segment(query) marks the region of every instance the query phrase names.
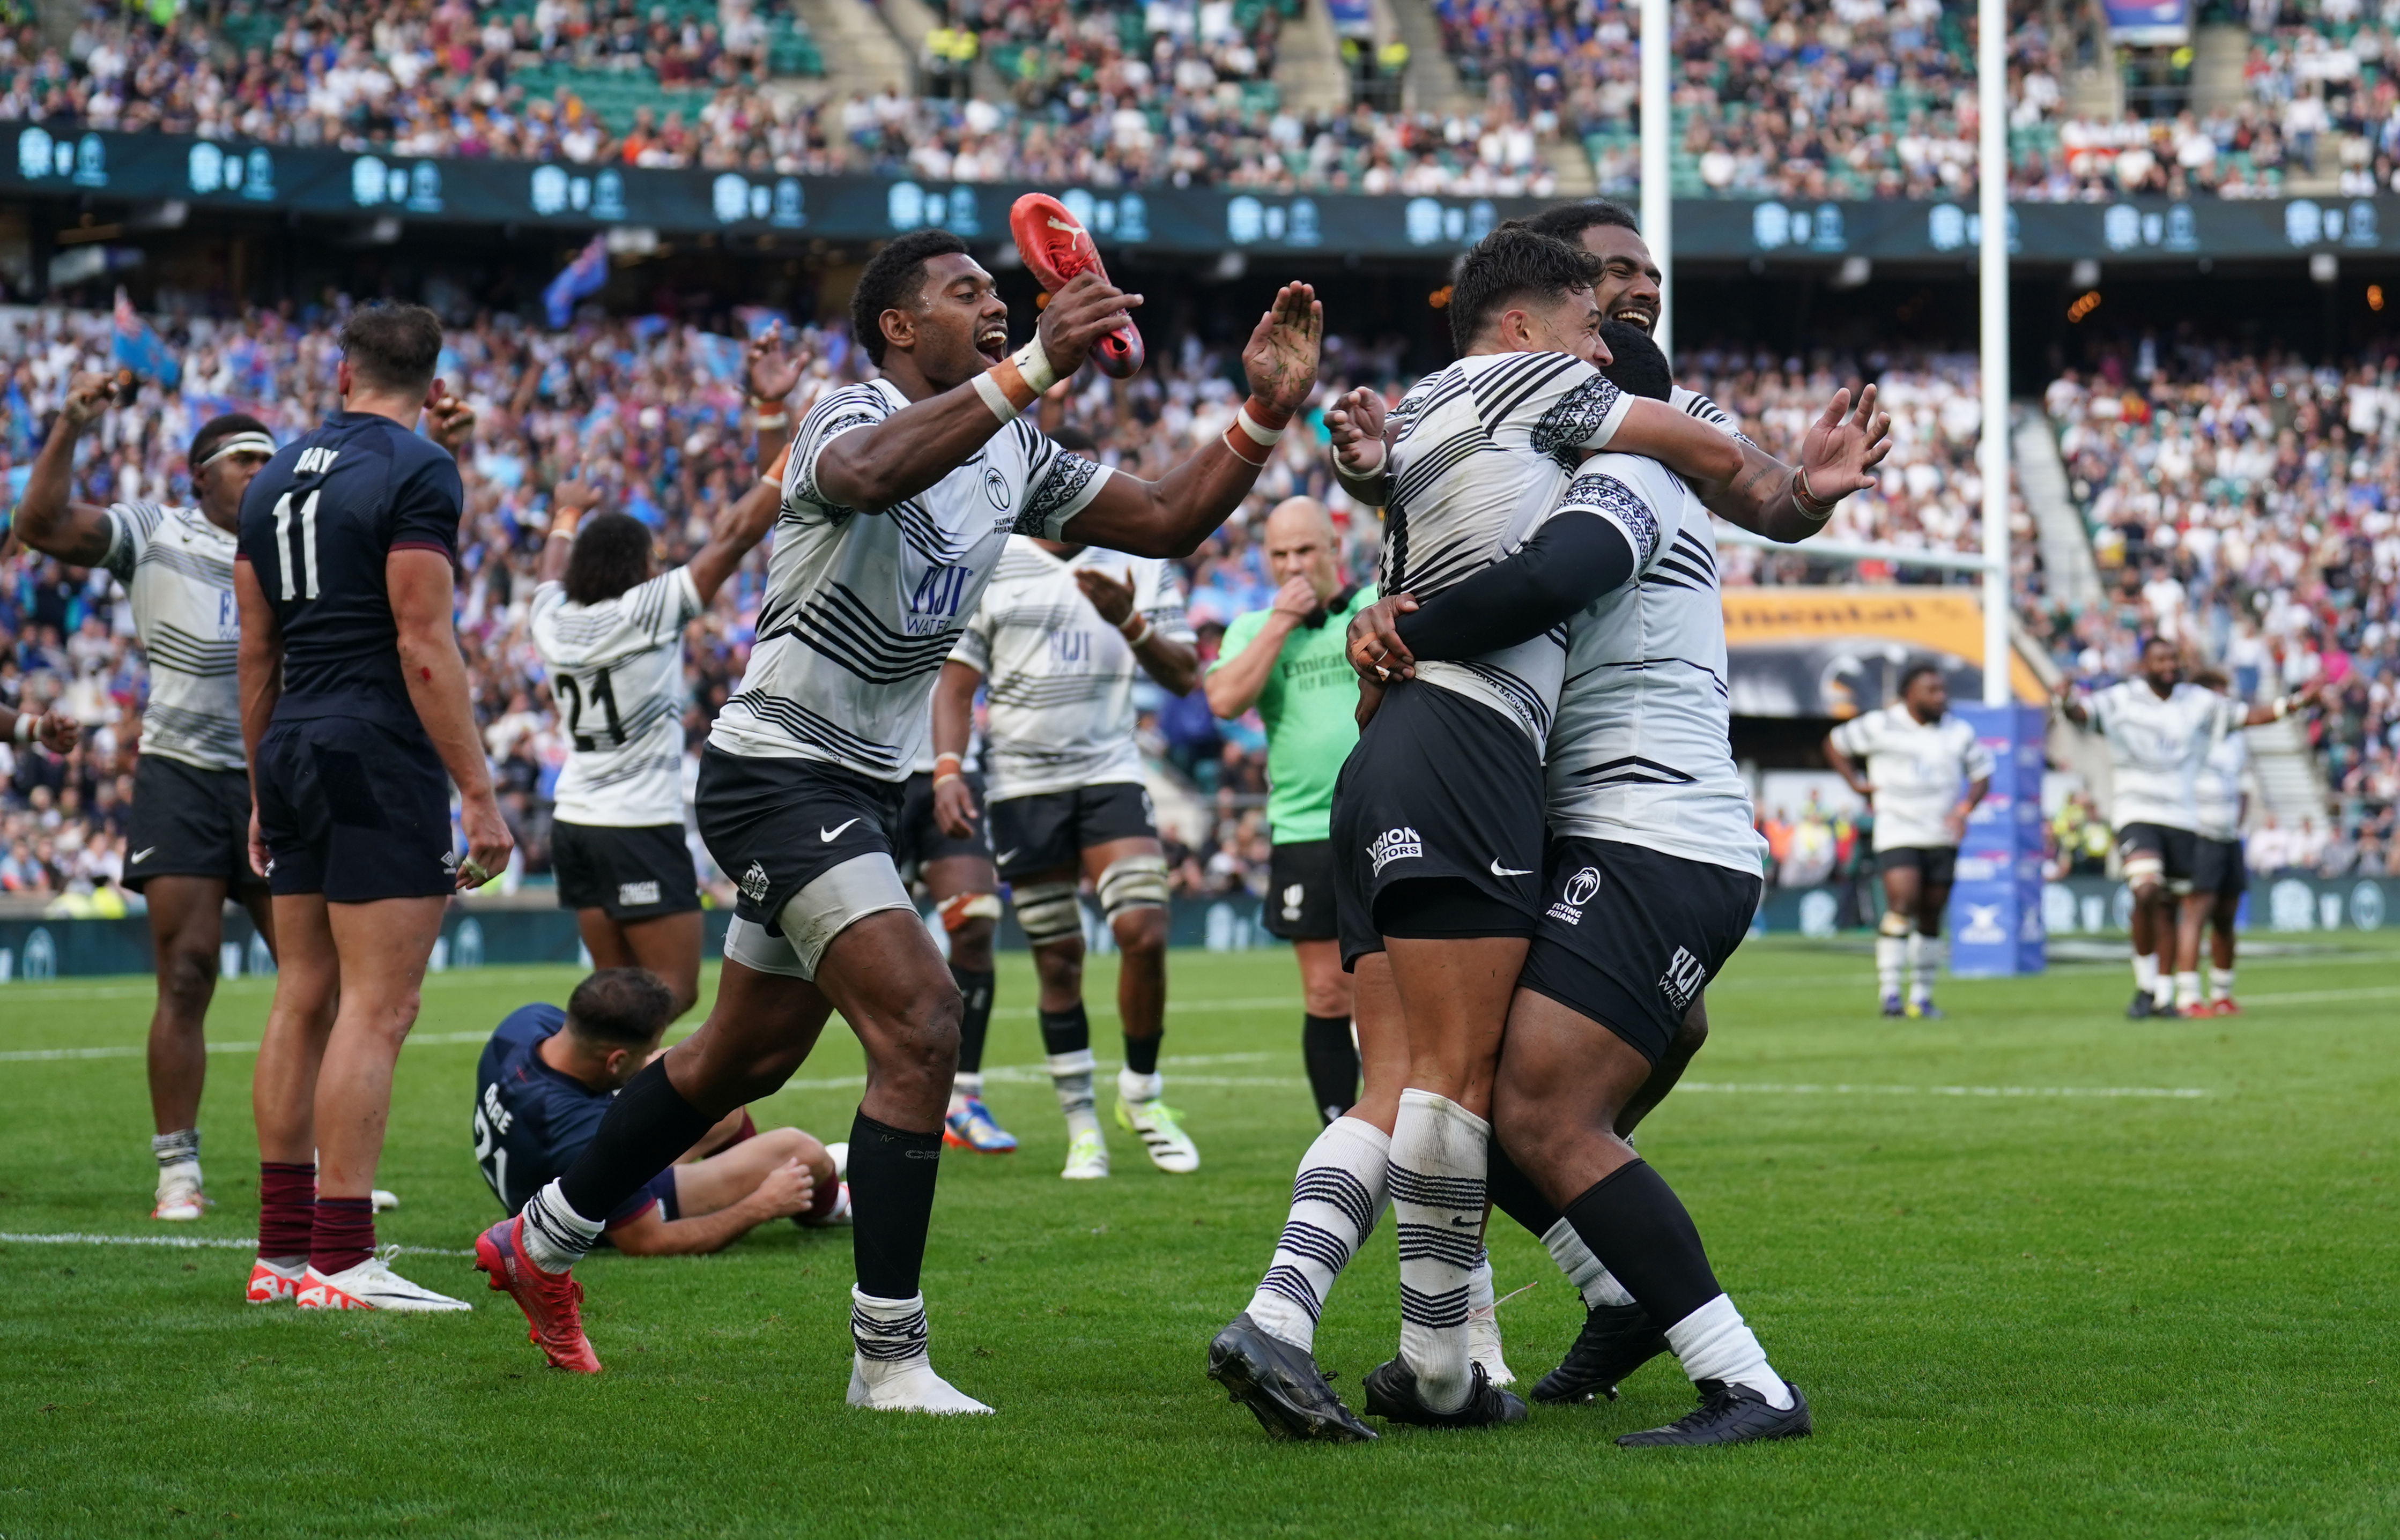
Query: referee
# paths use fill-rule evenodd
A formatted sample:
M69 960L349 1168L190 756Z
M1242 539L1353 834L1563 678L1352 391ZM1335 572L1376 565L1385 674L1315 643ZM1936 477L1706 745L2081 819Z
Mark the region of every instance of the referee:
M1344 658L1344 642L1349 618L1376 599L1372 586L1343 585L1339 569L1337 538L1329 509L1317 499L1297 496L1275 506L1265 522L1264 544L1270 573L1282 582L1271 607L1235 618L1203 684L1212 714L1230 720L1257 705L1268 733L1269 820L1273 843L1265 928L1294 944L1302 978L1304 1003L1303 1055L1317 1110L1329 1124L1357 1100L1359 1060L1351 1031L1352 979L1342 968L1335 921L1330 823L1335 779L1360 734L1355 718L1357 681Z

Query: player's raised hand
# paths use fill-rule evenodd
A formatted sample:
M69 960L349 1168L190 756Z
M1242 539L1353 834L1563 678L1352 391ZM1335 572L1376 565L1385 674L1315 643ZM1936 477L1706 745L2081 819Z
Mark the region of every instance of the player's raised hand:
M1285 284L1260 320L1241 355L1251 394L1289 415L1304 405L1315 386L1322 342L1323 314L1311 284L1296 282Z
M1131 619L1134 607L1135 591L1128 572L1126 579L1122 581L1097 568L1082 567L1075 570L1073 576L1079 589L1103 620L1112 626L1124 627Z
M61 414L70 425L79 429L94 420L117 400L117 385L111 376L94 372L82 372L74 376L61 405Z
M1336 462L1352 479L1363 479L1378 473L1384 467L1386 406L1380 392L1370 387L1359 387L1343 393L1326 409L1325 417Z
M1142 304L1142 295L1123 292L1088 270L1076 276L1052 297L1037 322L1037 334L1054 372L1062 380L1077 372L1099 340L1125 322L1127 312Z
M1875 484L1872 472L1890 450L1889 416L1876 411L1877 388L1870 383L1860 391L1855 410L1851 409L1850 394L1847 388L1838 390L1803 441L1800 470L1810 496L1821 501L1836 500Z
M1380 686L1394 680L1413 678L1413 657L1397 632L1397 618L1420 607L1411 593L1384 596L1358 612L1347 627L1346 650L1350 663L1364 681Z
M746 382L753 400L759 402L780 402L788 396L813 358L813 349L803 340L787 349L784 346L781 320L775 320L750 342L746 359Z
M444 394L434 402L430 412L431 420L429 434L432 441L456 457L471 438L476 423L476 416L470 404L454 395Z
M458 863L456 884L457 892L474 891L499 875L507 866L513 849L513 838L487 789L482 797L461 797L460 822L469 846L467 856Z

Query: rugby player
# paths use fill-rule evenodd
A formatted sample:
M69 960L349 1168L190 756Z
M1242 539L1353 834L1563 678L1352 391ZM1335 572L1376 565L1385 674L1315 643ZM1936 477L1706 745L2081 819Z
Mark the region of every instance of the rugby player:
M650 531L624 511L598 513L602 488L572 480L553 488L553 515L538 568L529 626L570 751L556 781L553 856L559 905L577 913L580 933L596 968L641 966L668 982L678 1016L698 999L702 930L697 878L685 831L682 791L684 678L681 636L772 525L780 507L780 477L769 474L720 512L709 539L686 566L653 576ZM806 361L783 353L779 321L752 342L747 362L752 398L760 404L757 450L762 472L770 470L787 443L782 405Z
M672 988L644 967L599 969L579 984L564 1010L545 1002L524 1005L502 1020L480 1057L471 1125L477 1166L506 1211L512 1214L573 1161L593 1134L619 1089L659 1051L660 1038L678 1010ZM605 1235L616 1249L631 1256L716 1252L758 1225L782 1217L812 1227L847 1223L848 1209L834 1154L812 1136L796 1127L757 1131L746 1109L737 1110L609 1216Z
M1353 626L1354 659L1406 679L1433 660L1486 655L1567 626L1566 676L1548 745L1545 907L1514 989L1493 1095L1493 1125L1510 1167L1526 1176L1548 1212L1509 1211L1539 1234L1562 1219L1695 1382L1702 1404L1677 1424L1619 1438L1626 1445L1720 1443L1805 1435L1811 1429L1806 1401L1770 1368L1756 1340L1717 1282L1682 1203L1622 1137L1620 1116L1651 1082L1702 991L1747 934L1763 888L1748 790L1731 758L1724 621L1708 512L1689 485L1653 459L1605 452L1584 460L1555 512L1520 550L1422 604L1405 593L1382 602ZM1868 484L1878 435L1863 420L1843 425L1840 394L1811 438L1843 441L1840 464L1824 466L1812 455L1803 486L1846 494ZM1665 402L1670 388L1666 361L1643 333L1616 324L1602 334L1614 360L1608 373L1630 394ZM1792 506L1804 529L1824 521L1812 497Z
M2211 1015L2229 1015L2241 1012L2233 997L2236 957L2236 924L2247 885L2246 854L2242 838L2249 803L2242 781L2249 763L2246 733L2236 731L2225 734L2203 759L2197 776L2195 892L2211 899L2206 926L2210 950L2207 1006ZM2195 671L2194 683L2221 693L2230 690L2230 679L2220 670L2211 667Z
M185 459L197 507L123 501L104 508L69 501L74 456L80 436L117 397L117 384L101 374L75 377L13 516L13 531L29 547L75 565L104 566L125 589L151 677L140 731L124 885L144 896L158 986L147 1049L156 1181L154 1220L196 1220L206 1207L197 1121L207 1065L203 1026L218 974L224 903L230 894L244 906L272 953L276 933L266 886L247 860L250 798L235 661L239 626L233 597L236 537L243 492L276 447L265 425L242 414L216 416L196 432Z
M774 1091L806 1057L836 1008L866 1045L869 1079L848 1144L854 1212L852 1405L938 1412L988 1411L933 1370L920 1276L958 1046L960 995L898 878L888 824L927 730L932 684L1014 532L1150 555L1188 553L1242 501L1289 417L1313 388L1323 317L1306 285L1286 285L1243 353L1252 394L1226 435L1152 484L1062 452L1020 416L1140 303L1087 270L1062 286L1040 316L1032 341L1009 352L1006 305L960 238L933 228L899 236L866 264L852 296L853 332L881 377L820 397L799 426L784 474L783 513L749 667L704 750L697 809L702 834L740 894L715 1005L702 1026L631 1080L574 1165L477 1241L478 1264L523 1307L550 1362L589 1373L600 1367L581 1329L573 1262L597 1243L608 1215L730 1111Z
M241 717L254 792L250 838L252 864L271 883L280 967L252 1086L261 1157L259 1251L247 1291L252 1303L291 1298L303 1308L451 1311L469 1305L404 1279L375 1254L372 1192L400 1046L416 1017L421 982L450 893L484 883L505 867L513 844L495 798L451 617L463 486L452 451L414 430L429 410L447 442L461 441L471 417L434 375L443 339L438 319L419 306L380 305L356 310L340 331L339 412L276 454L250 483L242 506L234 582L239 606ZM468 851L462 860L451 843L450 787L457 785Z
M1529 227L1581 246L1602 259L1603 268L1594 283L1594 298L1606 320L1633 326L1646 334L1654 332L1662 307L1662 272L1640 234L1638 219L1633 211L1612 200L1596 198L1559 204L1525 220ZM1668 401L1674 408L1747 442L1733 416L1709 396L1675 385Z
M1932 981L1939 969L1943 921L1968 820L1988 793L1994 764L1972 727L1947 713L1946 683L1938 665L1920 660L1902 670L1897 701L1836 727L1824 743L1826 761L1874 811L1873 842L1887 903L1875 944L1875 966L1883 1015L1939 1019L1943 1014L1932 1002ZM1903 1004L1903 967L1909 978Z
M1039 1018L1047 1064L1069 1131L1064 1179L1105 1179L1111 1163L1096 1112L1089 1026L1081 992L1084 946L1079 880L1092 880L1121 957L1117 989L1125 1057L1118 1078L1116 1122L1141 1140L1155 1167L1178 1175L1197 1169L1199 1154L1175 1111L1166 1105L1157 1063L1165 1027L1167 875L1135 736L1133 688L1138 671L1177 696L1189 692L1197 677L1198 657L1179 589L1164 561L1016 535L942 670L934 696L933 729L936 758L957 761L966 749L975 688L989 691L983 763L998 877L1008 883L1040 978ZM972 831L973 799L961 775L935 787L935 815L955 838Z
M2134 899L2130 934L2137 988L2126 1013L2132 1018L2173 1013L2187 1015L2211 1015L2201 996L2198 956L2201 933L2216 896L2194 889L2199 870L2199 776L2202 763L2228 732L2281 718L2313 701L2321 685L2313 680L2294 694L2247 708L2183 677L2184 661L2174 641L2152 635L2141 646L2137 675L2079 700L2064 680L2057 692L2060 710L2075 725L2101 732L2108 747L2112 772L2112 811L2123 875Z
M1203 683L1213 715L1231 720L1256 707L1266 729L1270 862L1264 928L1292 943L1302 982L1302 1056L1318 1115L1329 1126L1357 1100L1360 1050L1353 1041L1351 976L1343 970L1333 909L1333 856L1330 827L1334 779L1358 736L1356 679L1343 656L1347 622L1377 595L1373 586L1343 583L1338 536L1329 509L1315 497L1294 497L1269 511L1261 538L1269 573L1280 585L1270 607L1235 617Z

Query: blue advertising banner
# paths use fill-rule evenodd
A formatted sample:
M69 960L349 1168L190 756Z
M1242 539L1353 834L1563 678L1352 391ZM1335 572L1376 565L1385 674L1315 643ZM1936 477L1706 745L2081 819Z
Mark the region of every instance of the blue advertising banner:
M1975 728L1995 766L1988 794L1969 821L1947 916L1951 972L1967 977L2040 973L2045 965L2040 797L2046 711L2041 707L2012 704L1999 707L1953 705L1952 712Z

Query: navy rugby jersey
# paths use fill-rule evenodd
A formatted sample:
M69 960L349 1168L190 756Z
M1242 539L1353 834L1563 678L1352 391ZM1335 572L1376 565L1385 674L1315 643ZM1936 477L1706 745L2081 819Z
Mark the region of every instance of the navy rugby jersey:
M393 550L433 550L455 563L463 501L461 475L450 453L389 418L366 413L335 412L321 427L281 449L252 480L242 501L238 559L248 564L279 620L284 647L283 688L274 715L277 721L351 715L413 729L419 725L402 676L386 577L386 558Z
M614 1091L596 1091L545 1063L539 1056L539 1045L564 1028L566 1013L556 1005L534 1002L512 1012L495 1030L479 1061L472 1126L478 1169L511 1215L569 1166L593 1137L615 1097ZM638 1217L657 1201L646 1187L633 1194L607 1221L613 1227Z

